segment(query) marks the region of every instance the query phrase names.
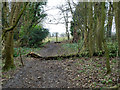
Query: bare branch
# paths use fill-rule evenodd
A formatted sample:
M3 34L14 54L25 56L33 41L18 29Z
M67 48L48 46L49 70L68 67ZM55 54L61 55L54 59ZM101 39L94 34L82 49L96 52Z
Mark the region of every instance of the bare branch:
M8 28L4 28L3 31L5 33L14 29L19 21L19 20L21 17L24 11L25 10L28 3L27 1L20 13L16 21L13 26L12 26Z

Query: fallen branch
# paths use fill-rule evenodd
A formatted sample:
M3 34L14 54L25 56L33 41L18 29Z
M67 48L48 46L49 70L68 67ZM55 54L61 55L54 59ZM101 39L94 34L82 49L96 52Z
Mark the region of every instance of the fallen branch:
M29 56L35 58L39 58L43 60L56 60L61 59L65 58L63 59L75 57L81 57L77 54L76 54L72 55L74 54L68 55L55 56L43 57L38 54L34 53L35 52L31 52L26 55L28 57Z
M26 55L28 58L28 56L36 58L42 58L40 55L33 52L31 52Z
M28 56L35 58L39 58L47 60L57 60L61 58L62 60L62 58L66 59L66 58L79 57L88 57L89 55L89 53L88 52L84 53L83 52L82 50L81 53L72 54L68 55L63 55L59 56L58 54L58 56L54 56L44 57L36 53L32 52L29 53L25 56L29 57ZM105 52L103 50L103 53L102 51L100 55L99 52L96 52L92 55L95 56L100 56L100 57L104 56ZM116 57L114 56L110 55L112 56L109 57ZM113 54L115 53L114 51Z

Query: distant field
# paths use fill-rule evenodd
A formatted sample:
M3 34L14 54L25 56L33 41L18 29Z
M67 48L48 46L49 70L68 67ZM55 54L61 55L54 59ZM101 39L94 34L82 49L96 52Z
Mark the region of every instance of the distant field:
M50 41L54 41L55 42L56 41L56 37L48 37L42 42L48 42L50 39ZM67 37L58 37L58 42L61 41L67 40Z

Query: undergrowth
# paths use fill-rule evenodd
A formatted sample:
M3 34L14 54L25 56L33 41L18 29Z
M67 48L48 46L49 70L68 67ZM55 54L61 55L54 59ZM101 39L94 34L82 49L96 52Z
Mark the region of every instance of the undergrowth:
M109 56L112 57L116 57L118 54L118 50L117 52L118 47L116 42L112 43L114 42L111 42L107 43L107 45L109 52ZM67 44L63 44L62 46L64 49L69 51L70 52L76 52L77 54L78 50L78 43L65 43ZM98 51L98 50L95 49L95 54L94 52L93 56L104 56L105 52L103 47L103 50ZM89 54L88 50L85 51L80 54L83 56L87 56L88 58ZM81 47L81 49L82 49L82 48Z
M26 47L23 47L19 48L15 48L14 49L14 55L12 56L17 57L20 55L20 53L21 52L21 55L25 55L29 52L36 52L42 48L30 48ZM20 51L19 53L19 49L20 49Z

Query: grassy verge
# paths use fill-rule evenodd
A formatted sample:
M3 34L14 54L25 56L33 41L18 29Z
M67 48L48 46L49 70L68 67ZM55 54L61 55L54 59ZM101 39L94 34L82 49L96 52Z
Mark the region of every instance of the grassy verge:
M21 55L24 55L30 52L36 52L42 48L30 48L26 47L23 47L19 48L14 48L14 55L12 56L17 57L20 55L19 50L20 48L21 52Z
M118 54L118 50L117 52L118 48L117 44L115 41L114 43L110 42L106 44L108 45L107 46L109 51L109 56L112 57L116 57ZM78 43L65 43L61 46L66 50L68 50L68 52L74 52L72 53L76 52L77 54L78 50L78 47L79 49ZM98 51L95 49L94 57L95 56L104 56L105 53L104 48L104 46L102 51L100 51L102 50ZM81 53L84 54L82 55L89 56L88 50L85 51ZM81 49L82 49L82 48L81 47Z
M53 42L51 41L56 42L56 37L48 37L46 38L45 39L43 42L49 42L47 41ZM67 40L67 37L58 37L58 42Z
M73 53L77 53L78 51L78 44L76 43L66 43L62 45L63 48L69 52Z

